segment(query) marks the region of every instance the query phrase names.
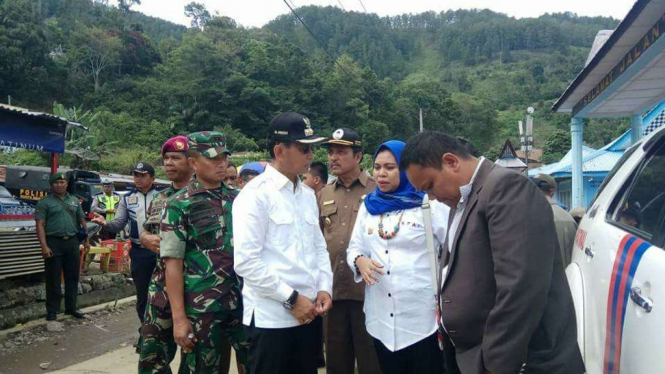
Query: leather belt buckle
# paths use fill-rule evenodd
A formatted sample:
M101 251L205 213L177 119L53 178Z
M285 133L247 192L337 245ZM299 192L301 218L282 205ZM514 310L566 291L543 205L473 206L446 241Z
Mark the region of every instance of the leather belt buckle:
M72 237L68 236L63 236L61 239L65 241L70 239Z

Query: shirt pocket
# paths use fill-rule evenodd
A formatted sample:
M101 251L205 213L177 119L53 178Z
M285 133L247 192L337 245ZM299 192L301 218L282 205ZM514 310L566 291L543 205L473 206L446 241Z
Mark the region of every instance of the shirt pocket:
M269 212L270 225L269 226L267 236L267 240L280 247L288 246L291 240L292 235L296 235L290 231L294 221L294 218L291 212L283 210L275 210Z
M336 205L329 205L323 207L321 211L320 216L321 224L325 234L326 232L326 237L334 232L335 227L337 226L338 216L337 211L338 209Z
M64 212L64 208L61 204L57 203L50 206L48 206L48 213L50 214L54 214L61 213L68 214L65 210Z
M224 241L226 233L226 229L222 224L222 218L212 209L201 209L190 215L190 226L188 234L189 238L194 242L199 251L212 250L222 250L224 246Z
M307 257L307 261L311 261L313 256L315 256L316 252L314 240L318 237L317 235L320 230L319 222L315 213L305 212L303 216L304 220L304 235L303 239L304 251Z

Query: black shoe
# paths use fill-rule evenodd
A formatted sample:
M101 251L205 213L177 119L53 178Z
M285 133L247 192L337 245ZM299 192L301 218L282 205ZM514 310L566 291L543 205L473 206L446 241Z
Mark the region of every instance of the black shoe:
M55 321L57 318L57 314L54 312L48 312L46 318L47 321Z
M82 319L86 318L84 313L82 311L78 310L74 310L72 311L65 311L65 315L70 315L75 318L78 319Z
M135 352L136 354L140 354L141 352L141 339L139 338L133 345L134 349L135 347Z

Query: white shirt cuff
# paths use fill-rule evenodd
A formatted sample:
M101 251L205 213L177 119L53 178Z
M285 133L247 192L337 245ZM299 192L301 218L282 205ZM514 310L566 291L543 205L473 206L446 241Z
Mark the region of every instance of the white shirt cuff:
M293 292L295 290L289 286L284 282L281 282L277 289L275 293L278 298L278 301L283 302L287 301Z

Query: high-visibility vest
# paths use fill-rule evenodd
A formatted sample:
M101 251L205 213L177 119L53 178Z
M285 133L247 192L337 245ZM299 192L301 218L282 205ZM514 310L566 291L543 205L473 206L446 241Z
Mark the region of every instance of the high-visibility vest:
M116 209L116 207L120 200L119 196L115 194L113 194L109 196L103 193L99 196L98 197L99 203L104 205L106 210L111 209ZM104 218L108 221L109 220L113 220L114 218L114 213L106 213L106 217Z

